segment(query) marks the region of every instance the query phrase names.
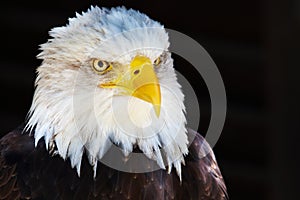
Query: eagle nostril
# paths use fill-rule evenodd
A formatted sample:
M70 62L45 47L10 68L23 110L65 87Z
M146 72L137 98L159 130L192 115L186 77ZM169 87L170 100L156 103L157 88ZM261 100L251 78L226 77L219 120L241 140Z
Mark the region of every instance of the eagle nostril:
M138 69L133 72L135 76L136 75L140 73L140 70Z

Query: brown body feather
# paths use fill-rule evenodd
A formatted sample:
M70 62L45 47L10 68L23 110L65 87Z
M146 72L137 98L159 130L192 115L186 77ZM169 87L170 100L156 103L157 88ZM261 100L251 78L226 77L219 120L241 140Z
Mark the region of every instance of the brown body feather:
M223 179L213 155L213 153L203 138L196 132L189 130L190 142L189 153L185 160L185 165L182 169L182 180L181 184L175 170L168 174L166 170L159 170L147 173L131 173L121 172L108 167L100 163L98 164L97 177L93 179L93 171L85 155L82 161L81 174L79 178L75 169L71 168L68 160L65 161L57 155L52 157L46 150L43 139L38 143L37 147L34 147L34 138L27 133L22 133L22 127L5 135L0 141L0 199L7 199L11 200L18 199L118 199L187 199L218 200L223 200L227 199L226 188ZM203 149L208 149L210 153L203 158L204 153Z

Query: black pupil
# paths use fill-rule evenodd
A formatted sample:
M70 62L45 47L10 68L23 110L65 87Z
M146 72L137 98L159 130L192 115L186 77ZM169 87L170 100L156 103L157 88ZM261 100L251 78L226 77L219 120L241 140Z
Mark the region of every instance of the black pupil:
M104 63L101 61L98 62L98 67L101 68L104 66Z

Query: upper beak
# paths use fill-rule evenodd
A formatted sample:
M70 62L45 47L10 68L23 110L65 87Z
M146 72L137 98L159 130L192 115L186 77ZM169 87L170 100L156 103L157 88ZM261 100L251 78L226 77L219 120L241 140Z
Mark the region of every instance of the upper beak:
M119 78L113 82L98 85L103 88L107 88L118 87L123 89L126 95L130 95L150 103L152 104L157 117L159 117L160 113L161 105L161 97L160 86L151 61L148 57L142 56L136 56L131 62L129 68L124 75Z

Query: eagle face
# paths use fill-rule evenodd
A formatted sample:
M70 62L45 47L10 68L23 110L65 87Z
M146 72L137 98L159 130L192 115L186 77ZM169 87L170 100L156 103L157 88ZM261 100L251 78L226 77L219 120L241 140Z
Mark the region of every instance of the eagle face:
M173 164L181 177L181 165L184 161L184 155L188 153L186 130L185 108L183 103L184 97L177 80L171 55L168 51L169 44L168 35L162 25L139 12L123 8L103 9L92 7L87 12L70 19L67 26L52 29L49 33L52 38L46 43L40 46L42 51L38 56L43 61L37 72L36 89L26 129L35 129L35 139L36 145L43 136L49 150L57 147L57 152L61 157L70 159L72 167L76 167L79 174L82 155L85 151L92 166L96 171L98 161L102 158L112 143L122 146L122 150L126 156L132 152L134 146L138 147L148 158L156 161L162 169L168 164L170 172Z

